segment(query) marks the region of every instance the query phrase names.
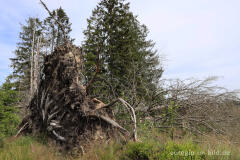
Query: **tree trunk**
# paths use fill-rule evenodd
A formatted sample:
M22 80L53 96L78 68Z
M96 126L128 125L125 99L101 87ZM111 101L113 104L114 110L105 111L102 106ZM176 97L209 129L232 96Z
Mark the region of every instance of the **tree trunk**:
M36 27L34 22L33 35L32 45L31 60L31 71L30 75L31 73L30 78L30 97L32 97L33 93L33 77L34 79L33 74L33 69L34 65L33 67L34 61L34 52L35 38L35 33Z

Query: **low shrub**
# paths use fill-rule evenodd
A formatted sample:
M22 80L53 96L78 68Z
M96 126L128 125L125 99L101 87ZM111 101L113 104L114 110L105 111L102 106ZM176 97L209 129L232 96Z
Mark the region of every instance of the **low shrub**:
M152 142L144 142L146 143L140 142L131 142L127 144L124 150L122 155L120 157L121 160L153 160L158 159L163 149L160 144L159 144Z

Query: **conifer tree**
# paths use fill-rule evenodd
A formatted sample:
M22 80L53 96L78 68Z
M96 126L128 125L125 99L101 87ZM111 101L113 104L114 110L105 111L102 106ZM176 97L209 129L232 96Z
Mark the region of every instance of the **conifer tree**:
M10 136L13 134L14 134L16 127L18 124L20 120L16 113L19 111L15 108L15 106L19 99L18 93L13 83L10 82L9 78L8 78L5 83L3 83L0 87L0 144L1 142L1 138L5 137L6 136Z
M29 89L30 87L31 71L32 51L35 53L37 49L37 46L33 44L33 41L37 42L37 39L41 36L42 32L42 22L37 18L30 18L26 21L26 25L20 25L22 26L22 30L19 35L20 42L18 43L17 44L17 48L14 52L15 54L15 58L9 58L12 62L11 66L13 69L13 74L11 75L11 79L13 79L16 84L16 86L18 90L25 91Z
M11 58L13 71L11 78L16 85L19 91L27 91L31 88L30 81L36 85L36 79L37 75L33 72L38 71L41 69L41 64L43 61L43 55L51 53L55 47L64 43L64 36L63 32L53 18L53 17L49 16L43 22L37 18L30 18L27 20L25 25L22 25L22 29L19 35L20 41L17 45L17 49L15 51L15 57ZM64 30L65 34L70 41L74 41L70 37L71 28L71 24L68 17L63 9L60 6L60 8L52 12L53 16L61 23ZM36 58L39 64L35 64ZM40 41L40 47L38 44ZM33 68L37 66L39 68ZM32 68L32 74L31 71L31 66ZM36 86L33 86L34 89Z
M60 28L60 27L53 17L49 16L44 21L44 26L45 36L47 40L47 46L49 47L49 51L52 52L55 47L64 43L64 34L61 32L63 32ZM57 21L61 23L65 33L67 39L71 41L73 41L74 40L70 38L70 35L69 35L72 30L71 27L72 24L70 23L69 18L63 9L60 7L61 8L52 11L52 15L56 18Z
M87 28L84 32L85 36L83 47L85 54L85 73L88 81L91 80L94 75L94 71L99 59L100 65L100 71L92 87L92 94L102 99L107 100L121 96L122 97L131 98L132 103L134 103L138 100L145 99L150 99L152 94L157 89L157 82L162 73L162 69L159 65L159 61L156 50L154 50L154 44L151 40L147 40L148 31L146 26L141 24L129 9L129 3L125 3L124 0L102 0L93 11L91 17L87 20L88 24Z

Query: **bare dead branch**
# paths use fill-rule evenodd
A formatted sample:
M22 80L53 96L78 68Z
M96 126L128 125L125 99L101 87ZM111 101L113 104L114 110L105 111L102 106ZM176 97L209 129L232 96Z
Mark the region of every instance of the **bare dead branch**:
M129 113L132 121L133 123L133 127L134 141L135 141L139 140L137 138L137 131L136 120L136 116L135 111L131 105L121 98L119 98L115 100L104 106L100 108L97 108L98 111L98 109L107 108L113 106L115 103L120 102L125 106Z
M66 141L66 139L58 134L57 135L56 131L53 130L52 133L61 141Z
M29 123L27 121L19 130L15 136L13 137L18 137L18 136L26 127Z
M235 105L235 103L239 103L239 98L237 95L238 91L229 91L222 87L211 84L218 78L214 77L210 77L203 80L188 79L184 80L175 79L177 80L165 80L163 87L159 93L165 95L165 100L162 106L153 106L149 111L153 115L155 122L162 126L170 126L181 127L189 130L198 134L206 134L203 132L212 132L216 134L232 134L234 131L233 123L236 127L238 123L236 119L231 118L234 114L234 117L240 117L240 108ZM198 129L201 128L202 130Z

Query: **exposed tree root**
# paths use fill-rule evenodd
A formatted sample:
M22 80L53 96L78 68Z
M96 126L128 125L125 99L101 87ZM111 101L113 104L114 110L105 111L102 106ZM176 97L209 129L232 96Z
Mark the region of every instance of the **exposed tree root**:
M137 136L136 117L134 109L125 101L121 97L107 105L95 98L91 99L86 92L86 87L81 82L82 77L81 71L82 65L81 61L82 57L81 49L69 43L56 48L54 52L44 58L44 65L38 86L38 91L34 94L32 99L27 107L30 114L25 118L20 127L20 129L16 136L17 136L22 132L32 134L44 133L48 135L48 137L55 140L55 141L68 149L75 147L81 148L94 141L99 139L120 138L119 134L123 135L129 139L131 134L126 129L116 122L111 107L117 102L121 102L126 107L130 114L133 125L133 140L137 141Z

